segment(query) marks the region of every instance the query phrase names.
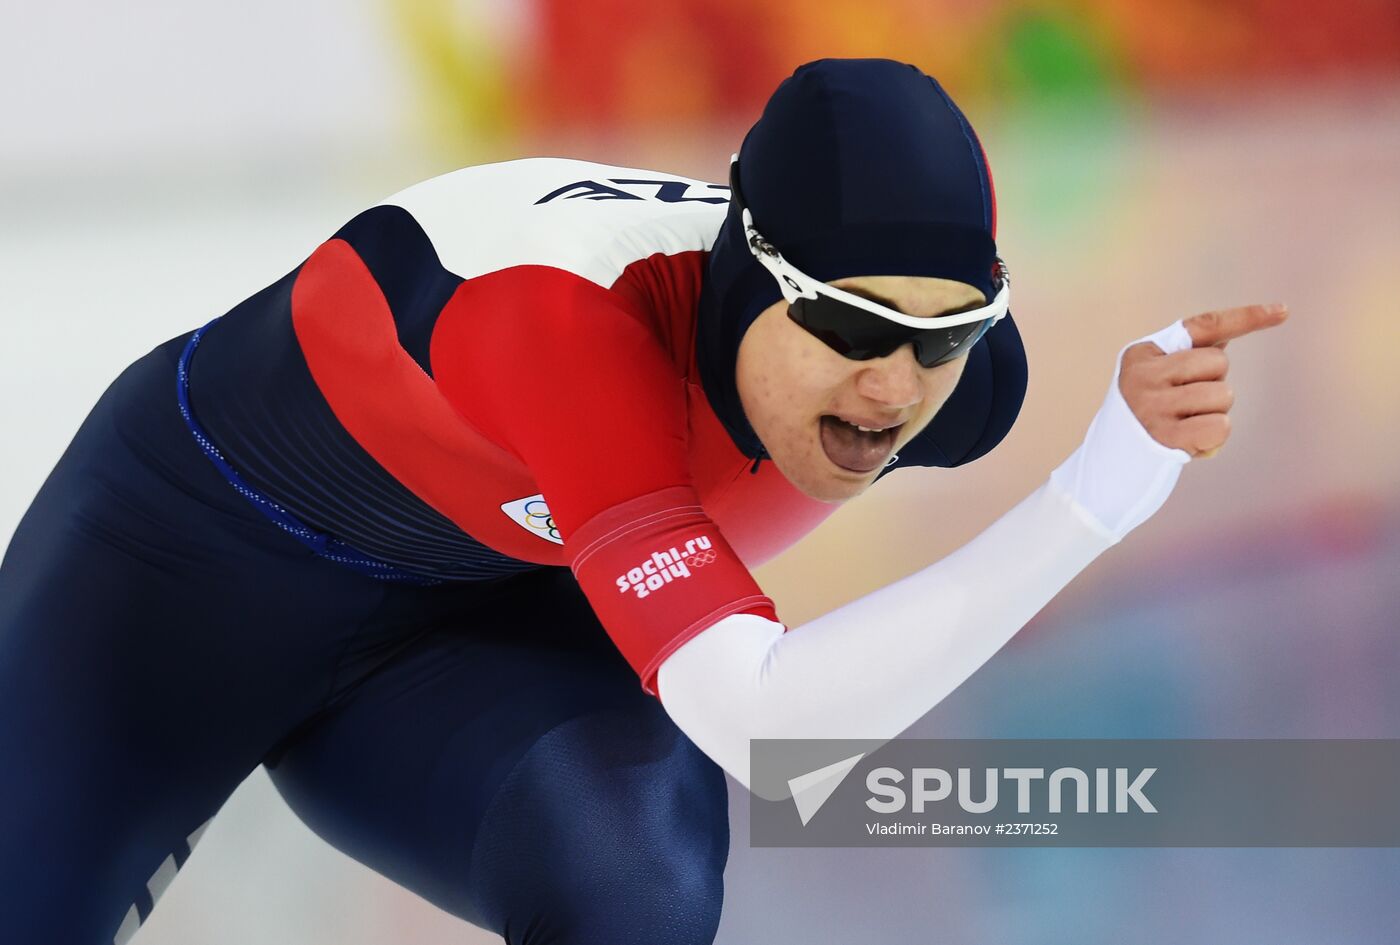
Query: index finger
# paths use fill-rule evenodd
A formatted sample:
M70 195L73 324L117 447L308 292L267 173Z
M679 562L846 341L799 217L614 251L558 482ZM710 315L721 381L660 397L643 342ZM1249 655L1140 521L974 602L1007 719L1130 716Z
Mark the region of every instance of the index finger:
M1183 325L1190 335L1195 347L1219 345L1236 338L1281 324L1287 317L1287 306L1281 303L1251 305L1208 312L1183 319Z

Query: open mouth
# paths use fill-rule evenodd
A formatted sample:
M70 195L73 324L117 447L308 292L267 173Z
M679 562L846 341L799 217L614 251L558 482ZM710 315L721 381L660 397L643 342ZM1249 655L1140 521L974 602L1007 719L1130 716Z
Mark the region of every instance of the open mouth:
M867 474L882 467L888 460L902 424L880 429L867 428L832 415L823 415L820 422L820 437L823 449L828 459L838 467L856 473Z

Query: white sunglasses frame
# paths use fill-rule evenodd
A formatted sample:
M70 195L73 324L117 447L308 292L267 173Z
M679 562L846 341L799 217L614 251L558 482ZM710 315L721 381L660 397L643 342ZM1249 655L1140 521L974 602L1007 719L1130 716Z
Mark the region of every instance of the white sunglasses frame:
M788 262L774 246L755 228L751 211L745 206L741 214L747 245L757 260L776 280L786 302L791 305L799 298L815 299L822 295L853 306L903 326L918 329L949 328L991 319L993 324L1003 319L1009 310L1010 280L1004 262L998 258L1003 283L993 300L987 305L968 311L955 314L923 317L910 315L810 277ZM739 159L735 153L731 159L731 165Z

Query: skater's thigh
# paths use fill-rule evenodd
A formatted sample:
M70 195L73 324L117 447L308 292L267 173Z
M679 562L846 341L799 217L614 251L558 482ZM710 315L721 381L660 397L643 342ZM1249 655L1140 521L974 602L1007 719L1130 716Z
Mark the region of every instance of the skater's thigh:
M611 645L569 573L546 572L518 580L515 594L505 595L424 637L369 679L347 700L300 737L271 769L273 780L299 816L335 846L454 914L502 933L511 919L542 929L552 922L599 922L581 913L604 906L609 886L625 886L634 906L625 921L647 922L651 905L670 914L692 902L716 913L728 841L727 798L723 773L678 730ZM615 928L620 916L608 915L608 928Z

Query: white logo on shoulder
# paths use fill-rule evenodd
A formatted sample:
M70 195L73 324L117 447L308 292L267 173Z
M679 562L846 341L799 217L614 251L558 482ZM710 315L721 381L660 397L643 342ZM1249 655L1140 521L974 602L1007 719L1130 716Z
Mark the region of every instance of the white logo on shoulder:
M537 494L508 502L501 505L501 510L514 521L533 534L545 540L562 545L562 539L542 494Z
M685 542L683 549L673 546L665 551L655 551L638 565L614 580L620 592L625 593L630 590L639 598L645 598L673 581L690 577L693 569L702 567L714 561L717 553L713 548L709 536L700 535Z

